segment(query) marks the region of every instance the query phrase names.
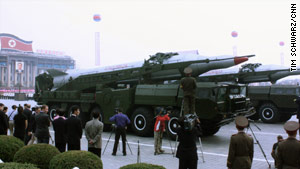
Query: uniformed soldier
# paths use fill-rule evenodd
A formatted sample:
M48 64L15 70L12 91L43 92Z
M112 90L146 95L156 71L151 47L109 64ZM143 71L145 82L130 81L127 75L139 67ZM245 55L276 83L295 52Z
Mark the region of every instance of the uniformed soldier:
M182 78L180 83L180 87L181 87L184 93L184 114L194 114L195 112L195 98L196 82L195 78L191 77L192 73L192 69L188 67L184 69L184 74L185 72L186 77Z
M296 139L297 130L299 129L299 123L295 121L289 121L285 123L284 128L285 129L287 134L288 134L288 138L282 142L279 143L277 151L277 157L278 169L299 169L300 167L300 142L297 140Z
M228 169L250 169L252 164L253 156L253 138L249 135L248 135L244 132L244 128L248 127L248 119L242 116L238 116L235 120L236 126L238 133L231 136L227 164Z

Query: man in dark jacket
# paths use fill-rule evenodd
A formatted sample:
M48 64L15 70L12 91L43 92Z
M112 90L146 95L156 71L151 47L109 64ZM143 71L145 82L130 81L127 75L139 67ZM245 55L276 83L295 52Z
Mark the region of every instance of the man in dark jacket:
M38 143L44 143L49 144L49 136L50 138L49 128L48 128L50 125L49 115L47 114L48 112L48 106L46 105L42 105L40 114L36 115L35 119L36 123L36 132L35 134L37 138Z
M8 125L8 120L5 113L3 112L4 104L0 103L0 135L7 135Z
M176 130L179 142L178 149L177 147L176 157L179 158L179 169L197 169L198 157L197 153L196 140L200 136L197 131L197 129L196 127L188 128L184 126L184 119L187 117L180 117L178 120L179 127Z
M71 117L69 117L66 121L66 133L67 137L68 151L71 150L79 150L81 149L80 144L80 140L82 137L82 127L81 120L77 117L80 113L80 110L78 106L73 106L72 109L72 113Z
M53 127L55 134L55 147L57 147L60 152L65 152L66 146L66 141L65 128L65 124L64 111L61 109L57 109L56 112L57 113L59 117L53 121Z
M37 139L35 135L36 127L36 123L35 118L41 111L41 107L38 107L38 106L34 108L33 112L34 112L31 117L31 125L27 127L29 127L28 131L30 132L28 133L32 135L30 140L27 145L30 145L34 143Z
M185 72L186 77L182 78L180 82L180 86L183 91L184 95L184 114L194 114L195 112L195 91L197 86L196 85L196 81L194 77L192 77L192 69L188 67L184 69L184 74Z
M23 116L24 114L28 122L28 126L31 126L32 124L31 118L32 114L32 111L30 109L31 105L29 104L24 104L24 107ZM26 146L31 138L31 132L29 132L29 128L27 127L25 131L25 137L24 142Z

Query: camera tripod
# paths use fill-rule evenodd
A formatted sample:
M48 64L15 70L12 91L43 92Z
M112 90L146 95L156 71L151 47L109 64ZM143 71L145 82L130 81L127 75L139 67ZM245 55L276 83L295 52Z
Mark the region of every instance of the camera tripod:
M115 124L112 124L112 130L110 134L109 138L103 151L102 155L104 155L105 152L108 144L113 133L115 132L116 128ZM131 153L132 156L133 154L131 148L129 145L129 144L127 140L128 139L125 140L129 149ZM120 145L119 143L118 146Z
M271 166L268 160L267 159L266 155L261 145L255 135L250 125L250 122L252 122L256 128L260 131L262 130L255 124L253 120L249 120L249 125L247 129L250 129L251 132L255 141L255 144L258 144L261 151L270 169L271 169Z

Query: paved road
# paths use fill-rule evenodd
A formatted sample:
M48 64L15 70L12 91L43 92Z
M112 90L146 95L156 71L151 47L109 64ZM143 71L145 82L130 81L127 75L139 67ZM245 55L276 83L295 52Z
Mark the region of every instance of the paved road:
M163 147L166 151L166 154L154 156L154 141L152 137L139 137L129 133L127 139L133 154L132 156L127 145L127 156L123 156L121 149L118 149L117 156L111 156L114 139L114 133L109 142L105 153L102 157L103 164L105 169L117 169L125 165L137 162L137 142L140 141L141 161L143 162L162 165L168 169L174 169L178 168L178 159L174 157L171 153L174 149L175 141L170 141L166 138L163 139ZM226 169L226 163L230 138L232 134L236 133L235 125L232 123L221 128L217 134L213 136L202 138L204 158L205 162L202 161L200 148L198 150L199 159L198 164L198 169ZM277 135L281 134L285 139L287 135L283 129L283 123L279 124L265 124L261 122L257 122L256 124L262 130L260 131L252 124L251 126L257 139L261 145L272 168L274 168L274 162L270 154L272 149L272 145L276 142ZM258 144L254 144L255 152L252 167L254 169L268 169L268 165L261 150L260 149ZM103 151L111 132L103 132L103 144L102 151ZM81 141L81 150L87 150L87 142L84 136ZM297 120L294 116L291 120ZM249 129L247 132L252 133Z
M127 146L127 156L123 156L119 149L116 156L111 156L114 139L114 134L113 134L106 151L102 158L104 169L117 169L125 165L137 162L137 141L140 140L141 160L143 162L162 165L168 169L174 169L178 168L178 159L173 157L171 151L170 142L174 150L175 142L164 138L163 143L163 149L170 154L165 154L154 156L154 140L150 137L139 137L132 134L128 134L127 140L133 152L132 156ZM203 163L200 156L198 163L198 169L226 169L226 163L230 138L232 134L236 133L235 125L232 123L222 127L216 135L208 137L202 138L205 162ZM261 132L252 124L251 126L266 155L266 157L274 169L274 162L270 154L272 149L272 145L276 142L277 135L281 134L285 139L287 136L283 128L283 123L279 124L265 124L261 122L255 123L261 128ZM262 152L257 144L254 145L255 149L254 160L252 166L253 169L268 169L268 165ZM26 102L19 102L8 100L0 100L2 102L10 108L12 104L20 104L22 105ZM103 150L111 133L109 132L103 132ZM87 142L84 136L81 141L81 146L82 150L87 150ZM297 121L294 115L291 120ZM33 106L36 102L29 101ZM201 155L200 150L198 155ZM249 130L248 133L252 134ZM51 133L53 137L53 131Z

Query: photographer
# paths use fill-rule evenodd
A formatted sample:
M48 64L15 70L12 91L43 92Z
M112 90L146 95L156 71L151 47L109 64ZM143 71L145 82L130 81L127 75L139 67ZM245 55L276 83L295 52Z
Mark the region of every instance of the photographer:
M115 135L115 141L113 149L113 151L112 155L115 156L116 156L117 149L120 137L121 136L122 136L123 154L123 156L126 156L126 132L127 126L130 122L128 116L122 113L122 109L120 108L116 109L115 110L115 111L117 114L109 118L111 119L108 119L112 122L115 122L116 126Z
M156 110L157 115L156 120L154 127L154 141L155 139L154 148L155 150L154 155L158 155L159 154L164 153L164 149L163 151L161 147L162 145L163 132L165 131L165 121L166 121L170 120L169 113L165 114L165 112L163 108L159 107L157 107Z
M197 153L196 141L197 137L200 137L197 127L198 124L199 126L199 121L196 115L189 114L179 118L178 121L179 126L176 131L178 136L179 144L177 150L176 157L179 158L179 169L197 169L198 156Z

